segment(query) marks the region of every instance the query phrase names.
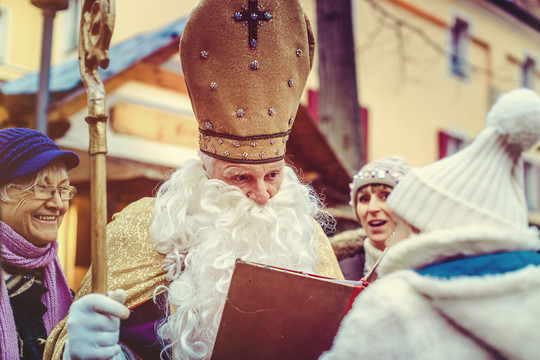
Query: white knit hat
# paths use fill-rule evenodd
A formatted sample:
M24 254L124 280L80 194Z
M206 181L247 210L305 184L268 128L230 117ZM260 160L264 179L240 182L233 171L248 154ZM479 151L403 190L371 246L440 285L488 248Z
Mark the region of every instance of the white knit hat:
M350 203L354 210L356 193L360 188L369 184L381 184L388 185L392 187L396 186L405 174L410 170L410 166L406 159L397 155L388 155L388 156L372 161L364 165L354 177L349 186L350 188Z
M540 138L540 96L534 91L527 89L517 89L501 96L487 115L486 127L470 145L457 153L421 168L413 168L394 189L388 199L389 204L395 212L410 224L422 231L429 231L466 225L528 227L527 212L524 190L524 174L521 152L530 149Z

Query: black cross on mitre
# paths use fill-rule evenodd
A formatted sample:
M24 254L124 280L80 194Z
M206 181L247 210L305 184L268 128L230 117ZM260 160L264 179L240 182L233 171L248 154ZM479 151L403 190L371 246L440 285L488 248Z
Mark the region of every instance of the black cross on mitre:
M257 34L257 25L262 26L265 24L263 22L269 22L273 17L268 11L263 11L262 6L258 4L258 0L248 0L248 7L242 5L242 11L239 11L232 15L235 22L242 22L244 26L248 25L248 44L251 49L255 49L258 43Z

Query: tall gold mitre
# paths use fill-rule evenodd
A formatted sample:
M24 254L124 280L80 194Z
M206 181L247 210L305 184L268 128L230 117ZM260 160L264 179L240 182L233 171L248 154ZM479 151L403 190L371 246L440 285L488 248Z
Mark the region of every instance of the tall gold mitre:
M285 155L286 145L313 60L314 40L309 22L298 0L203 0L192 12L181 38L180 50L182 66L193 109L199 125L199 145L202 152L216 158L231 162L244 163L266 163L281 160Z

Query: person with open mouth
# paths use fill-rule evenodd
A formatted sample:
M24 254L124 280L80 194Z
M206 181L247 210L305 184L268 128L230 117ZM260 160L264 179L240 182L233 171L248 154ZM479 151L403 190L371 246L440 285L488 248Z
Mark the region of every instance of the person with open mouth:
M354 177L350 185L351 205L361 226L365 230L366 236L363 244L365 253L364 274L369 273L382 254L387 245L387 241L395 242L393 237L397 237L396 230L398 223L401 224L386 201L393 188L410 169L410 165L402 156L390 155L383 158L375 160L364 165Z

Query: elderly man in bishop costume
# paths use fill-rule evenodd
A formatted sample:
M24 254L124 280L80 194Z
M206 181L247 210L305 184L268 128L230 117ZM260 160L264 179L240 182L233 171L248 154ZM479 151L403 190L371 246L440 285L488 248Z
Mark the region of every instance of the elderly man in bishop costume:
M236 258L337 278L343 277L328 240L317 221L325 225L328 220L316 195L310 187L300 183L293 170L284 163L285 148L313 60L314 43L309 23L298 0L203 0L193 11L182 35L180 51L183 71L194 111L199 124L200 160L193 160L177 171L162 185L155 199L145 198L130 205L114 217L107 229L109 280L109 288L125 290L125 306L101 294L90 294L90 276L85 277L66 322L60 323L48 340L46 357L57 359L115 359L132 358L157 359L163 350L177 359L210 359Z

